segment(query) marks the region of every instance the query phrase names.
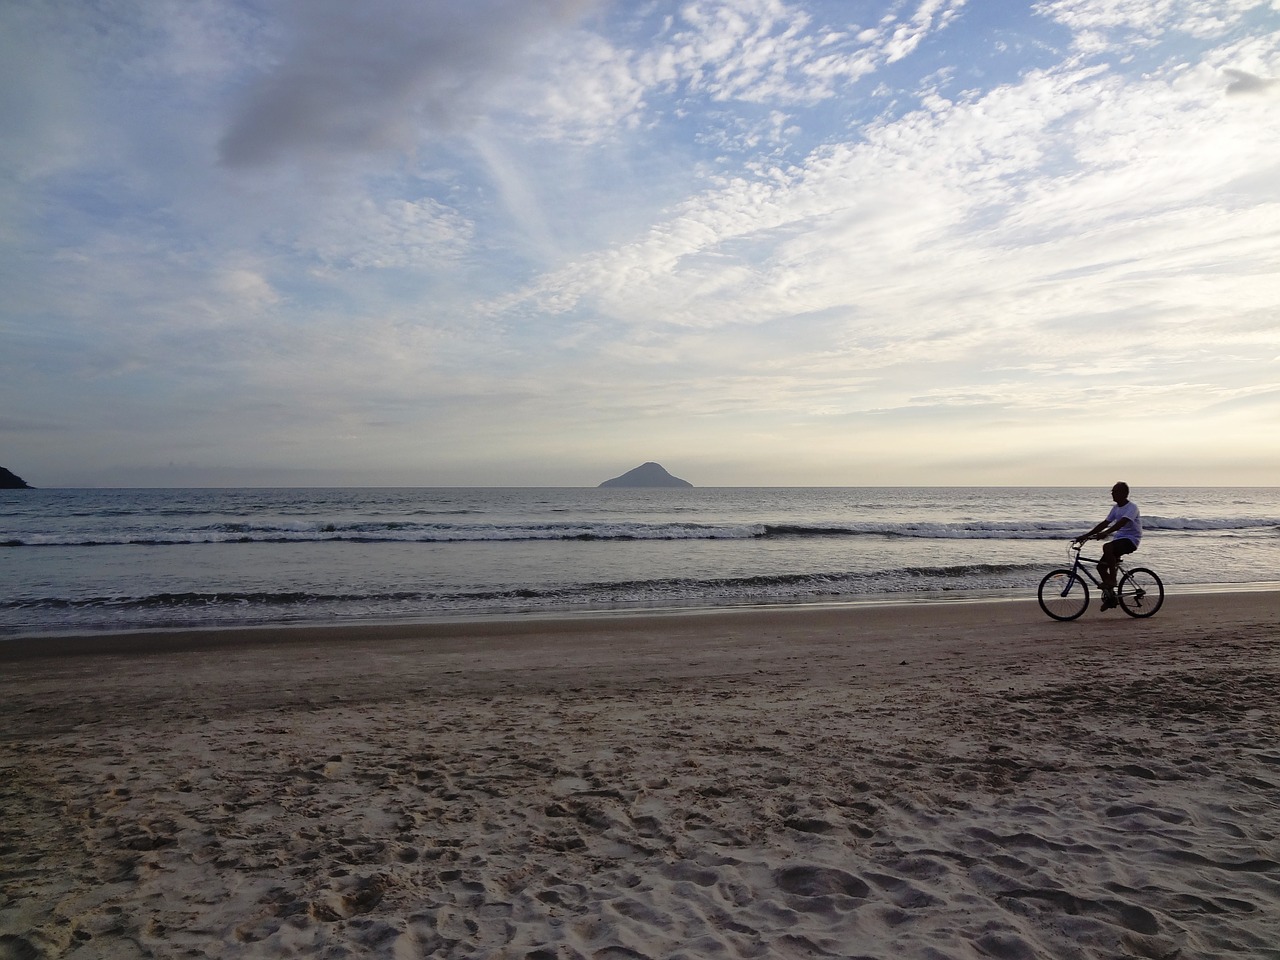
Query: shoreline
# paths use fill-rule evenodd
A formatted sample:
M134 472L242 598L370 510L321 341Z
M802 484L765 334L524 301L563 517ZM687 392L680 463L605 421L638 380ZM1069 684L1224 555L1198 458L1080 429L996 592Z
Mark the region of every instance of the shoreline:
M349 633L395 635L420 632L435 635L452 630L483 633L528 624L566 624L729 615L801 615L878 608L901 608L966 605L1037 603L1024 592L1001 591L978 595L888 595L800 602L686 605L622 608L516 611L430 615L408 618L297 621L205 626L158 626L23 632L0 635L0 661L39 654L26 648L35 643L49 648L51 655L64 648L87 652L90 645L101 644L104 649L143 649L148 639L194 642L203 637L215 643L253 637L265 642L297 639L298 633ZM1275 593L1280 606L1280 581L1256 581L1247 583L1209 584L1178 584L1179 597L1226 596ZM1091 591L1090 605L1082 620L1098 612L1096 591Z
M612 958L859 956L887 960L959 957L1271 956L1280 940L1280 747L1280 593L1174 594L1149 621L1091 609L1077 622L1050 621L1033 600L702 612L665 615L118 635L104 648L102 636L0 644L0 849L0 944L32 957L290 956Z

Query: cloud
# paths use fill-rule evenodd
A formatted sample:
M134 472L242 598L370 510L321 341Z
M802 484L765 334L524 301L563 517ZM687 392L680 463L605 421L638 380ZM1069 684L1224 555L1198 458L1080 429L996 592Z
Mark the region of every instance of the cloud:
M882 42L886 63L894 63L911 54L930 33L946 26L957 17L966 0L923 0L912 17L906 23L897 23Z
M966 0L922 0L906 21L892 17L868 30L818 24L811 4L790 4L777 0L693 0L682 5L650 42L634 48L620 45L589 29L546 32L526 52L526 69L507 73L483 109L513 125L526 137L590 144L681 115L692 102L781 107L812 104L838 97L859 79L911 54L924 39L952 24ZM775 109L753 122L727 108L719 122L731 128L780 129L785 115ZM713 125L698 132L704 140L747 150L759 134L724 133Z
M301 226L296 247L303 253L313 253L330 267L415 269L432 272L454 263L465 253L474 236L474 224L461 214L428 197L413 201L397 198L378 200L368 197L345 196L331 200L315 217Z
M269 72L250 86L219 144L222 162L232 167L260 165L288 157L367 152L413 146L421 125L449 131L470 123L484 94L503 76L516 69L528 45L542 33L569 22L585 11L586 0L472 0L464 5L451 0L297 0L288 7L286 50Z
M590 30L572 30L547 35L529 51L529 70L507 76L495 90L489 104L491 114L499 116L524 138L590 144L615 137L619 131L634 130L643 120L648 89L629 52Z
M1250 11L1271 6L1271 0L1216 0L1212 5L1200 0L1052 0L1043 0L1035 5L1036 11L1070 27L1077 34L1077 45L1097 45L1099 35L1119 34L1129 43L1151 45L1168 32L1180 33L1199 38L1210 38L1224 33Z
M656 88L683 86L687 91L717 100L766 104L810 103L831 98L848 84L874 72L881 64L897 62L912 53L924 38L950 24L966 0L922 0L908 21L889 17L872 29L859 29L854 25L816 27L808 5L790 5L777 0L696 0L680 9L680 24L667 41L639 57L637 72Z
M1276 79L1260 77L1243 70L1228 68L1223 71L1231 80L1226 89L1227 95L1250 95L1272 93L1276 92L1280 83Z
M1257 131L1275 127L1263 104L1245 102L1224 113L1213 60L1234 55L1226 48L1195 68L1172 67L1143 77L1124 77L1102 66L1067 65L953 101L934 94L916 112L874 121L856 138L814 150L798 164L745 170L688 199L641 237L566 264L512 296L489 304L495 315L561 315L620 370L671 370L692 355L721 357L722 367L758 377L734 405L737 410L851 411L910 408L922 377L937 383L938 405L985 402L990 392L973 386L975 372L1001 363L1009 372L1002 403L1027 414L1070 401L1094 416L1114 398L1099 400L1060 373L1073 365L1092 370L1100 342L1123 345L1124 357L1107 361L1151 407L1179 417L1204 405L1215 390L1160 386L1184 358L1232 346L1248 354L1272 305L1275 215L1272 188L1251 174L1274 163ZM726 384L710 369L680 384L679 395L725 396ZM1228 324L1220 314L1229 302L1241 324Z

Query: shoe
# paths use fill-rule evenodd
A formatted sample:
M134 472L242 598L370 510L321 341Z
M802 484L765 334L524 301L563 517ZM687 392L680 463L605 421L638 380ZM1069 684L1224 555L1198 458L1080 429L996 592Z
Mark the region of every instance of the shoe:
M1114 593L1108 593L1104 595L1101 605L1101 611L1105 611L1116 608L1118 605L1118 599Z

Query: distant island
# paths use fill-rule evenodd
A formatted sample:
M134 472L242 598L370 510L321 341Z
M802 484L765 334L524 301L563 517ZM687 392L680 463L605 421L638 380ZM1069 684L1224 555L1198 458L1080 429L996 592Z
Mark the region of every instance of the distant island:
M658 463L647 462L618 477L600 483L598 488L692 488L693 484L672 475Z
M0 467L0 489L32 489L29 485L19 477L8 470L4 468Z

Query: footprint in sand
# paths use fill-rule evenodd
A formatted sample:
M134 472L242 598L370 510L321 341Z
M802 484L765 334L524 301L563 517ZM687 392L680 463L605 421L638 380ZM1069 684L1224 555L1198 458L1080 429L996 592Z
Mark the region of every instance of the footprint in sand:
M816 898L836 895L865 900L872 894L868 884L856 877L838 869L806 865L784 868L775 872L775 881L780 889L791 895L804 898Z

